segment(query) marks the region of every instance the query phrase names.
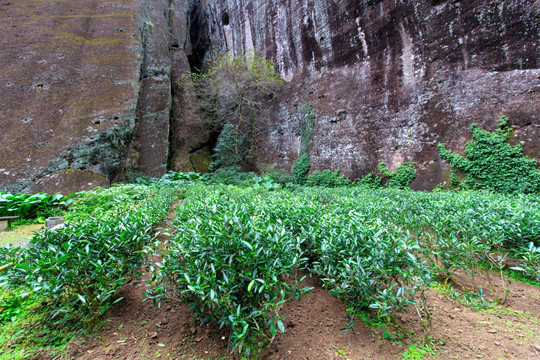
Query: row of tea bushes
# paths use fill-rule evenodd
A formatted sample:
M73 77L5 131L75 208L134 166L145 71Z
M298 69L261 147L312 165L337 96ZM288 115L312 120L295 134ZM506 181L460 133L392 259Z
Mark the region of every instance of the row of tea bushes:
M141 266L145 258L143 247L151 242L154 237L153 228L165 218L169 211L171 205L179 196L179 188L126 185L109 189L99 189L88 193L75 204L64 227L56 230L45 230L36 234L26 248L4 249L0 255L0 261L14 264L0 275L3 284L15 288L23 288L48 301L48 306L52 310L52 317L61 320L68 320L90 330L97 325L102 314L114 303L119 300L116 296L119 289L132 275L133 271ZM132 194L122 197L122 201L113 201L120 194Z
M179 206L176 227L177 235L166 244L166 252L154 279L156 286L151 295L158 302L164 297L189 300L197 316L232 329L231 347L250 357L260 349L253 344L268 344L283 325L279 310L284 301L297 297L309 290L290 286L299 272L308 272L321 278L333 294L347 301L355 313L370 308L382 319L400 328L397 315L402 309L413 308L428 335L431 327L431 319L425 293L436 281L445 281L457 271L473 269L480 263L492 264L492 269L503 272L505 251L518 255L521 247L537 243L540 224L538 201L535 197L494 195L487 193L425 193L395 190L374 190L355 188L328 189L302 188L294 192L248 188L195 186L188 193L186 201ZM503 277L503 290L498 300L504 303L506 284ZM529 255L529 263L539 260Z

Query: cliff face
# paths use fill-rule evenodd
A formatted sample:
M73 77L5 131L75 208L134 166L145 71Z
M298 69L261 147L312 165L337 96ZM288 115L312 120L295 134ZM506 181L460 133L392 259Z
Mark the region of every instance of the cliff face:
M277 62L281 74L291 84L280 96L280 103L270 110L271 128L263 137L264 150L255 158L259 165L274 164L287 169L298 156L300 140L295 112L299 102L311 103L317 114L311 153L312 170L339 169L346 175L358 177L376 169L377 162L384 161L395 167L405 161L415 161L420 174L414 185L419 188L429 188L444 180L445 166L439 159L436 145L440 140L453 150L462 150L470 135L469 125L475 122L488 129L495 129L499 116L506 114L515 130L515 141L526 141L525 152L538 159L540 147L540 78L539 23L540 2L528 0L487 1L345 0L336 1L316 0L208 0L201 2L199 10L209 21L203 35L208 37L214 49L238 54L254 49L260 54Z
M444 180L445 166L439 159L435 144L441 140L452 150L461 150L470 135L469 126L473 121L493 130L500 115L507 114L515 131L514 141L526 141L525 152L538 159L540 150L540 50L540 0L483 1L429 0L331 0L116 0L12 1L0 0L1 35L0 62L0 188L15 191L74 191L115 181L130 172L159 176L169 169L189 171L208 155L209 133L194 99L177 80L192 67L200 67L211 50L239 54L252 50L277 62L280 72L288 83L267 110L268 124L258 140L254 158L258 167L271 164L288 169L297 158L300 146L298 115L300 105L310 102L316 113L311 152L312 170L337 169L354 178L375 170L379 160L396 166L405 161L414 161L421 175L414 186L427 189Z
M189 48L187 1L167 0L153 1L131 0L38 1L0 1L1 34L0 67L0 188L15 191L74 191L115 181L126 172L139 172L158 177L165 172L168 161L173 161L179 169L190 169L187 150L180 155L169 150L169 140L180 137L170 133L172 128L178 130L177 119L183 118L185 129L199 134L183 141L180 150L205 140L204 122L183 113L193 101L170 79L190 69L187 59Z

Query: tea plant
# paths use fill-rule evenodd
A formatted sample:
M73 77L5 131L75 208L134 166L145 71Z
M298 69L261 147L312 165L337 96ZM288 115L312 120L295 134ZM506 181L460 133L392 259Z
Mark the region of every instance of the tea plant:
M523 262L521 266L512 267L514 268L512 269L522 272L532 279L540 282L540 246L536 247L532 241L527 246L523 246L515 253Z
M206 193L205 197L188 200L178 208L179 215L175 223L177 235L166 244L166 251L154 279L156 287L149 295L158 303L164 297L190 300L195 316L203 318L203 323L209 321L217 322L219 326L231 328L231 351L237 351L247 357L255 357L259 351L270 343L278 331L285 332L280 308L289 299L297 299L310 289L304 288L300 289L287 282L287 277L303 267L307 260L302 254L302 240L289 237L282 222L265 217L261 200L256 198L250 201L259 201L258 207L239 198L218 193Z
M82 199L73 207L81 212L85 206L94 209L92 214L88 213L84 219L73 215L62 229L41 231L34 236L27 248L4 255L5 260L13 264L6 272L0 275L0 280L13 288L24 288L48 300L54 319L68 320L72 323L78 323L88 331L93 330L102 316L112 304L120 300L116 296L119 289L128 279L134 270L141 266L144 259L143 246L153 239L153 226L158 223L167 215L170 204L178 197L178 189L170 187L157 188L136 186L125 186L125 191L137 189L137 195L133 194L132 202L116 202L102 211L95 212L98 199L109 198L110 193L119 194L121 187L108 190L97 190Z
M327 169L319 172L317 171L315 172L307 178L306 186L319 186L331 188L334 187L347 186L351 184L350 180L344 176L339 176L339 170L331 171Z
M399 188L401 189L408 188L410 184L416 177L416 172L415 168L414 163L410 162L405 162L401 165L397 166L393 172L386 168L386 163L380 162L378 166L379 170L383 176L383 178L386 178L386 186L394 188Z

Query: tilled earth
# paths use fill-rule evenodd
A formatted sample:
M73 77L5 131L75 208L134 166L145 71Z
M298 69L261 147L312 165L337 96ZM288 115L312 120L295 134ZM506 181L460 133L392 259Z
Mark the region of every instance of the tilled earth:
M150 301L144 302L145 285L141 283L135 286L129 284L122 290L123 301L110 312L110 320L96 338L78 341L71 346L70 358L90 360L121 359L152 359L157 358L182 359L228 359L228 331L220 329L214 325L199 326L198 321L194 320L187 304L169 302L156 309ZM540 359L540 288L514 281L510 286L511 292L505 305L492 307L488 310L476 311L446 297L439 290L428 290L428 300L433 317L432 343L431 348L436 351L434 355L425 355L424 359ZM288 316L285 320L286 332L277 336L273 343L261 356L265 359L399 359L412 343L408 339L401 342L388 341L382 330L358 320L349 332L339 331L346 326L346 306L322 288L321 280L308 277L303 285L315 288L299 302L293 300L285 304L281 312ZM417 337L423 333L418 322L412 311L401 315L405 328L414 330ZM465 277L459 279L461 285L469 279Z

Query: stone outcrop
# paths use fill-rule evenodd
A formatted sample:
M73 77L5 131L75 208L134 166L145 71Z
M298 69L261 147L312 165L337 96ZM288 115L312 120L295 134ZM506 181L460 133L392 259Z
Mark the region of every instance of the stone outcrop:
M375 171L380 160L394 167L405 161L414 161L420 174L414 185L425 190L446 179L447 168L437 155L436 142L444 142L450 150L461 151L470 136L469 125L474 122L493 130L501 114L508 115L515 130L513 141L526 141L525 153L538 159L540 151L540 45L540 0L463 1L455 0L198 0L66 0L60 1L0 0L0 62L0 190L31 191L84 188L96 184L102 185L141 173L157 177L169 169L184 171L202 170L210 155L212 140L194 97L179 78L191 68L200 68L213 50L238 54L253 51L275 61L287 84L268 106L264 130L257 139L254 160L256 166L275 165L289 170L299 153L301 138L298 113L303 104L310 103L316 113L311 150L312 170L336 169L353 178Z
M188 1L169 0L153 1L133 0L33 1L0 1L1 26L0 73L0 189L15 191L33 191L57 189L74 189L74 179L83 190L87 184L101 185L116 181L128 173L142 173L155 176L165 173L173 152L169 148L170 138L180 137L171 133L172 127L177 131L193 130L196 135L182 141L182 146L196 148L207 141L208 134L200 117L186 116L184 90L176 85L173 78L189 70ZM190 170L189 152L174 154L174 167L178 170ZM186 118L186 129L178 125L181 116Z
M280 101L269 112L271 127L260 141L265 146L255 159L259 165L272 164L288 169L298 156L300 142L296 115L298 102L311 103L317 114L311 153L312 170L339 169L348 176L358 177L376 169L378 161L384 161L394 167L405 161L414 161L420 174L414 185L427 190L445 179L446 165L440 160L436 147L437 142L444 142L450 149L460 151L470 136L469 125L475 122L488 129L495 129L499 116L506 114L515 130L515 141L526 141L525 152L534 157L539 158L540 134L540 78L539 23L540 2L527 0L484 1L432 0L345 0L337 1L315 0L201 0L199 11L207 18L207 28L200 34L209 38L212 49L223 52L243 53L253 47L259 54L276 61L282 75L290 84L279 97Z

